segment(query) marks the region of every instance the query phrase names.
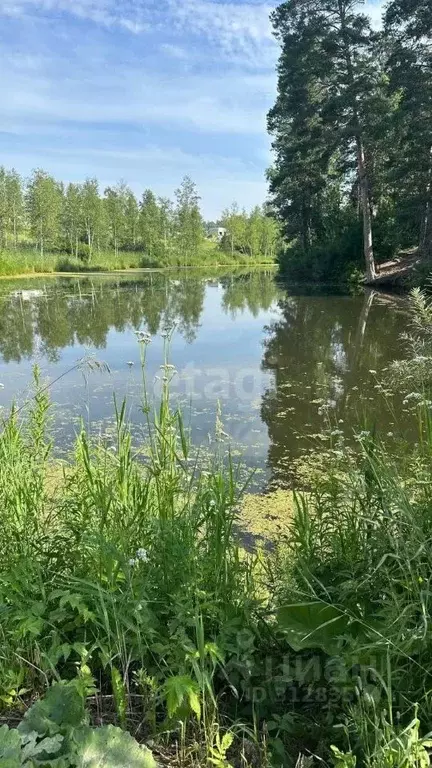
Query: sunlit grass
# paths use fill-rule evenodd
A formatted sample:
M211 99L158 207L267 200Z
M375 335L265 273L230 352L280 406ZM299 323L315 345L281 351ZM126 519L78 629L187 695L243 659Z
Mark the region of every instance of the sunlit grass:
M0 253L0 276L38 274L60 272L93 272L149 268L153 268L218 265L240 265L274 263L272 259L265 259L261 257L251 258L244 254L237 254L233 257L219 249L216 244L206 240L199 253L187 256L173 251L171 255L162 261L151 258L141 251L121 251L117 254L113 251L95 251L90 261L74 258L67 254L46 252L42 257L39 252L32 249L21 249L4 251Z

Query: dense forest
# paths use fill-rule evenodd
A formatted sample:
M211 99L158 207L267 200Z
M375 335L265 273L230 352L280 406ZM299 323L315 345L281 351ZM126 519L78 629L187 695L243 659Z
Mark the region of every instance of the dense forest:
M268 173L272 200L289 245L281 259L283 269L301 279L328 280L364 268L368 280L373 281L381 263L405 251L427 261L432 251L432 6L429 0L391 0L386 4L380 29L374 29L358 2L351 0L287 0L272 13L274 33L282 48L278 66L278 96L268 116L268 127L273 138L274 164Z
M66 255L76 264L82 263L90 268L100 263L100 254L108 250L113 254L114 264L122 265L122 254L129 252L138 255L129 266L161 266L169 264L185 265L205 261L210 257L218 261L273 259L279 236L278 225L265 208L255 207L249 214L234 204L223 213L219 223L227 232L221 239L211 233L215 228L205 224L200 208L200 199L195 183L186 176L174 195L174 200L158 197L148 188L139 200L124 181L106 188L102 195L96 178L88 178L81 184L75 183L63 184L41 169L35 170L26 182L15 171L0 168L0 254L5 258L23 250L30 253L26 261L31 265L37 259L43 263L48 253Z

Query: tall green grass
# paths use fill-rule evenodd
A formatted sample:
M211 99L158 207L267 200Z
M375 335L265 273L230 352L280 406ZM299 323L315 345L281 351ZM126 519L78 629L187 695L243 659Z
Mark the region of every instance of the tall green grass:
M11 275L58 272L73 272L110 271L124 269L153 268L217 265L245 265L250 264L273 263L273 260L261 257L253 258L240 254L233 257L217 248L216 243L206 243L198 254L187 255L174 251L162 260L158 259L153 259L141 251L121 251L117 254L113 251L103 251L94 253L91 261L75 258L67 254L58 252L47 252L42 258L38 252L30 249L4 251L0 253L0 275Z
M308 489L295 495L295 511L279 541L267 552L245 552L237 517L243 491L225 445L205 464L192 443L181 413L170 405L170 384L175 372L169 362L169 333L162 363L162 395L156 404L148 398L145 371L149 336L139 334L143 375L142 407L146 426L141 447L132 442L124 403L114 402L114 438L94 440L82 427L70 459L61 465L53 463L50 431L51 404L36 371L35 394L25 413L12 410L0 434L0 698L4 711L21 713L32 698L56 680L84 679L97 720L114 719L142 740L151 740L173 766L258 766L333 765L339 768L416 768L428 765L429 735L432 730L432 479L432 427L427 378L423 378L413 417L419 422L418 442L414 447L400 444L392 452L373 434L361 433L358 452L310 476ZM423 324L411 333L429 339L429 313L424 314ZM214 437L222 435L217 413ZM413 301L418 322L418 295Z
M142 719L146 736L160 731L178 735L183 745L197 742L196 753L209 755L220 746L218 700L230 686L223 681L224 653L216 639L232 623L232 633L251 622L254 599L253 557L243 554L232 532L238 499L237 476L231 463L227 469L216 455L210 467L200 468L180 412L171 408L168 389L174 373L166 355L162 368L162 396L156 405L147 399L144 370L148 336L140 335L144 379L142 409L146 417L145 451L133 449L124 403L114 403L115 435L110 443L91 440L83 427L70 460L61 466L53 464L49 434L50 403L36 371L35 393L25 418L13 411L5 421L0 438L0 504L2 511L2 533L0 539L0 702L20 708L25 699L58 678L69 679L84 669L95 678L101 695L114 695L120 724L125 724L129 713ZM214 680L218 674L221 690L217 692Z

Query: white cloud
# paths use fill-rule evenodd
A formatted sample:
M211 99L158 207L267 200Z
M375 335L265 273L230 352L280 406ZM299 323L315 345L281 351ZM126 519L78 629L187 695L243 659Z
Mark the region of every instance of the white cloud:
M122 11L122 3L116 3L112 0L0 0L0 14L8 16L23 17L38 14L47 14L51 12L63 12L80 19L88 20L100 25L109 27L115 25L123 27L131 32L139 33L148 28L139 14L133 11L133 5L128 6L130 13Z
M116 26L135 34L152 32L156 30L181 34L194 34L207 41L226 57L253 63L258 68L262 65L273 65L276 48L272 35L269 15L272 5L251 2L241 4L221 3L210 0L142 0L0 0L0 14L8 16L35 17L59 12L106 27ZM171 56L179 48L172 44Z
M267 191L263 171L268 162L266 153L265 114L275 96L274 49L268 19L268 6L251 1L240 6L200 0L49 0L0 0L0 11L32 22L23 27L23 36L13 45L3 46L2 62L0 130L8 134L7 142L10 149L5 161L27 175L33 167L43 166L62 180L77 180L94 173L105 187L124 176L138 193L148 184L160 195L169 195L184 174L191 174L200 186L205 214L213 219L234 198L248 207L264 200ZM120 28L134 34L129 46L119 46L115 35L102 34L95 27ZM60 35L75 36L76 28L65 15L89 22L71 45L59 46ZM163 146L158 142L159 130L165 135Z
M188 52L180 46L169 43L163 43L160 47L161 52L172 58L179 60L188 60L189 56Z
M216 133L255 135L265 133L265 114L273 99L274 87L274 76L232 71L230 77L214 74L189 74L187 78L170 76L156 73L150 75L145 66L135 62L105 70L96 54L96 62L93 66L88 58L84 56L84 67L74 60L64 70L58 60L48 61L30 58L28 68L19 57L3 57L3 77L0 83L0 95L3 106L0 118L0 130L10 130L14 124L30 134L36 129L38 123L48 124L60 121L71 121L84 124L107 123L138 125L159 125L173 129L180 127L206 133Z
M269 17L272 6L266 3L254 4L247 3L240 4L212 2L208 0L168 0L172 17L179 27L200 36L205 37L221 48L224 53L230 57L240 53L249 59L255 59L257 64L268 63L269 58L273 59L276 49Z

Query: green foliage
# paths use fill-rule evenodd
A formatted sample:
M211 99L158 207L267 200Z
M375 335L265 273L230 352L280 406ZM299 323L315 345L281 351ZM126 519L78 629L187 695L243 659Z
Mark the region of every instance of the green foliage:
M57 739L44 745L47 760L63 758L72 741L77 744L76 729L82 732L83 709L82 692L94 689L94 677L108 693L121 726L127 726L130 706L136 699L147 708L138 715L154 738L161 720L188 733L196 728L210 741L218 714L216 687L224 688L222 670L225 661L216 641L223 628L237 616L249 616L254 602L249 558L241 558L232 530L238 496L234 468L224 469L222 458L215 457L210 470L198 467L181 414L169 405L169 384L174 374L168 362L168 345L163 366L162 396L154 411L143 389L142 409L148 432L146 461L142 464L133 449L124 403L116 407L115 453L102 441L92 441L84 431L79 435L71 461L53 484L49 483L50 441L47 435L49 410L36 375L34 403L23 422L12 416L0 436L0 494L3 513L3 533L1 541L0 602L2 649L0 664L0 692L5 703L20 706L28 688L39 690L60 677L77 680L72 684L55 684L25 715L18 731L24 736L36 733L35 749L46 739ZM86 755L102 740L102 734L91 736ZM144 367L148 338L139 336ZM244 606L238 596L250 593L251 607ZM141 693L133 691L135 679Z
M313 648L320 648L330 655L337 653L344 635L348 631L352 632L354 622L350 622L349 617L333 605L318 601L293 604L280 607L278 611L278 622L286 634L290 646L296 651Z
M278 231L274 219L256 209L245 220L244 239L230 251L205 238L204 224L199 206L200 199L195 184L186 176L175 194L175 204L167 198L156 198L151 190L146 190L139 204L131 189L124 182L106 188L102 198L97 179L89 178L82 183L60 184L43 170L36 170L28 182L24 182L15 171L0 167L0 274L16 274L34 272L66 271L70 272L166 266L187 266L236 262L274 261Z
M82 768L122 768L126 765L136 768L156 768L156 763L151 753L146 747L142 747L127 733L113 726L94 728L88 727L83 694L74 680L70 683L56 683L48 689L44 698L34 703L26 713L22 722L17 729L10 729L5 725L0 728L0 757L2 768L17 768L24 766L31 768L38 766L45 768L71 768L76 765Z
M194 713L199 720L201 716L201 707L199 697L199 687L197 683L188 676L175 676L167 680L165 684L165 691L168 715L171 719L175 716L184 717L190 712Z
M234 740L234 735L228 731L221 737L219 731L216 735L214 745L210 749L210 754L209 761L212 766L216 766L216 768L230 768L230 765L227 761L227 753L232 745Z
M279 258L280 269L292 279L299 282L310 282L334 284L349 282L352 274L362 266L361 233L359 223L354 221L348 222L348 217L345 217L346 226L340 219L341 230L338 235L334 232L332 239L325 238L306 249L301 247L298 243L294 243L281 254Z
M273 139L275 162L268 175L273 203L288 243L295 245L280 256L283 270L295 279L322 282L346 281L354 267L363 261L369 279L374 278L375 264L389 259L400 249L416 246L424 257L430 256L432 237L431 71L429 42L431 15L421 1L392 0L386 5L383 31L375 32L361 7L348 0L305 0L286 0L272 14L275 35L282 48L278 68L278 96L268 116L268 126Z
M85 707L85 696L91 695L101 720L109 700L109 715L125 727L140 722L140 738L165 739L166 750L175 739L184 764L209 765L292 765L302 749L337 767L413 768L426 765L432 719L430 689L431 625L431 464L430 379L424 378L419 401L419 438L414 448L401 444L392 452L369 434L360 435L358 454L327 456L324 471L309 475L307 491L294 494L294 510L286 531L270 552L244 552L236 529L241 490L235 467L219 448L209 462L199 462L181 413L170 404L170 382L175 374L169 362L170 332L165 340L160 401L150 402L144 380L142 408L148 439L139 455L133 445L124 403L115 405L115 430L109 444L82 431L56 483L49 482L51 448L48 401L35 370L35 396L25 420L11 413L0 436L0 502L2 513L0 588L0 693L3 706L21 711L29 693L46 692L23 716L17 733L3 727L0 731L0 754L6 765L154 765L152 757L123 732L110 726L92 730ZM418 344L429 343L432 318L428 298L417 291L412 296L411 364L415 364ZM144 373L149 336L138 333ZM226 306L239 307L235 283L227 293ZM250 287L249 304L254 307L254 292L265 292L260 278ZM218 413L217 438L223 437Z
M21 735L29 736L35 732L41 739L47 735L53 735L61 731L65 735L68 730L76 728L82 724L85 716L84 699L77 686L58 683L49 688L44 698L36 702L26 713L18 729Z
M183 180L180 188L175 191L176 205L174 216L174 223L175 239L177 242L177 247L180 254L196 256L202 244L204 236L203 222L199 208L199 198L195 185L190 178L186 176Z
M126 765L132 768L156 768L156 762L148 749L140 746L130 735L113 726L107 726L96 729L86 729L79 732L76 739L78 752L76 764L77 768L121 768Z
M221 224L227 230L221 242L221 249L233 257L243 254L253 260L274 260L280 241L280 233L278 225L275 219L270 213L266 206L254 208L249 215L244 210L240 211L237 204L233 203L231 207L222 213Z
M26 200L30 230L42 259L48 247L56 246L59 230L58 228L62 202L62 191L54 178L39 168L33 174L26 191Z

